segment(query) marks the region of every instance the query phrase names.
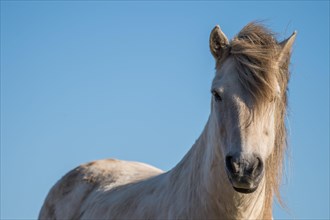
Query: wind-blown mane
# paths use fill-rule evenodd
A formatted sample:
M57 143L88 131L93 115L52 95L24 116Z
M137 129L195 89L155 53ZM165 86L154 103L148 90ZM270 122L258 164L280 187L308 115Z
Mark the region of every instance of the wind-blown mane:
M280 46L275 37L275 34L262 25L254 22L245 26L230 43L227 48L226 56L217 62L217 66L220 66L224 60L230 56L235 60L241 84L254 96L253 103L255 106L259 106L266 102L275 101L277 106L276 117L275 121L277 122L276 126L275 143L274 151L268 159L266 163L266 190L267 202L271 207L273 194L275 194L280 204L284 205L282 201L279 189L281 181L284 155L287 147L286 138L286 134L285 119L287 103L287 86L289 79L289 62L284 63L280 66L273 61L278 59ZM289 61L290 52L284 59ZM278 93L281 97L275 98Z

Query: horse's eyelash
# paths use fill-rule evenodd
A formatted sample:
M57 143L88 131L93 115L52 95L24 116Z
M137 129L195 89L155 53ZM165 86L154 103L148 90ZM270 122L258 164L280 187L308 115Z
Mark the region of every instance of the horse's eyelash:
M222 97L216 90L212 90L211 92L214 97L216 100L217 101L222 101Z

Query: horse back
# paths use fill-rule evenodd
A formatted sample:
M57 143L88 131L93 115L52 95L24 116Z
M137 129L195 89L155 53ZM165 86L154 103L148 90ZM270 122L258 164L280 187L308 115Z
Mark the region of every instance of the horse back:
M117 160L113 159L106 159L104 160L99 160L80 165L66 174L51 188L42 207L39 215L39 219L79 219L85 211L82 207L86 207L85 202L91 202L92 194L98 191L107 191L115 189L116 187L146 179L159 174L163 171L149 165L143 163Z

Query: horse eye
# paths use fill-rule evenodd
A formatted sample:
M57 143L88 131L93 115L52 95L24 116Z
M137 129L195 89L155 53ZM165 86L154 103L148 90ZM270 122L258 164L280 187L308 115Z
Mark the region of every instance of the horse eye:
M212 94L216 102L218 102L222 101L222 97L214 90L213 89Z

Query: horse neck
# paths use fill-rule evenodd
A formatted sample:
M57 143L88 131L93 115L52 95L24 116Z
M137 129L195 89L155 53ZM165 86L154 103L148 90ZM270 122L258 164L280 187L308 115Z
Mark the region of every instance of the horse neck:
M221 148L221 137L219 137L220 132L217 131L216 126L211 115L202 133L190 150L178 164L168 173L169 177L170 185L175 196L186 201L186 209L195 216L201 215L205 218L211 218L246 219L271 218L271 210L264 210L265 184L261 184L257 191L251 194L241 194L234 191L228 179L224 166L224 159L220 152ZM188 207L190 205L193 207Z

